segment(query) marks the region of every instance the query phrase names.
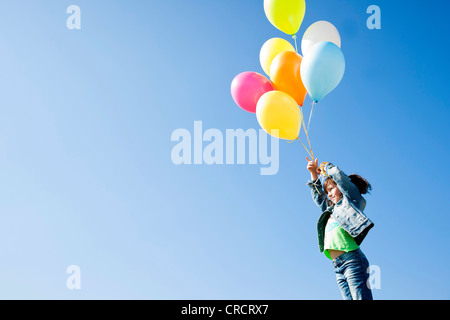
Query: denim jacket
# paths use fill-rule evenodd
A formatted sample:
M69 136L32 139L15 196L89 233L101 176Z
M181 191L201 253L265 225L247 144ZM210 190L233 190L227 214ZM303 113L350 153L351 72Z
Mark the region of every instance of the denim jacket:
M367 201L363 198L358 189L350 180L348 176L337 167L330 163L325 166L326 175L331 177L336 183L343 196L336 204L328 205L327 195L324 191L319 179L312 181L308 181L307 185L311 188L311 193L314 201L323 212L318 221L317 225L320 251L324 252L324 244L325 226L331 214L341 227L353 237L358 245L360 245L370 229L375 225L363 212Z

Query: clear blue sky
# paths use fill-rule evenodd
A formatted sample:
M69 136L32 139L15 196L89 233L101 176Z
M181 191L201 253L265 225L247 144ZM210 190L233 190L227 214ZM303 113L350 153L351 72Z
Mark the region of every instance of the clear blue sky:
M181 127L193 132L194 120L202 121L204 129L260 129L254 115L239 108L230 96L230 83L240 71L263 72L259 64L259 51L264 42L273 37L290 38L270 25L264 13L262 0L124 1L88 0L3 1L0 15L0 299L341 299L330 261L318 250L316 224L320 212L311 199L307 185L306 152L300 144L280 141L280 169L275 176L261 176L260 165L173 165L171 133ZM449 4L444 1L319 0L307 2L307 10L298 37L315 21L328 20L339 29L347 68L341 84L318 104L311 123L311 143L318 160L332 162L348 173L356 172L366 177L374 186L365 213L376 223L361 247L372 264L381 267L381 289L374 291L374 299L449 299L448 210L449 116L448 76L450 72L447 44ZM73 3L81 7L81 30L66 29L66 8ZM66 289L66 267L77 264L81 269L81 290ZM366 8L373 3L381 7L381 30L368 30ZM311 101L306 97L306 111Z

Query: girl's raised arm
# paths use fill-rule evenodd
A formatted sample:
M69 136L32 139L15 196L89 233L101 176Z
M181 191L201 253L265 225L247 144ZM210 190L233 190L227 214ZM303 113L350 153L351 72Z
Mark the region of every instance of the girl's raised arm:
M330 176L336 183L340 191L344 194L349 198L353 200L358 200L361 196L361 195L356 185L352 183L349 177L341 170L336 166L331 163L327 163L325 166L325 171L326 175Z
M323 212L327 209L328 205L328 199L326 193L325 193L321 184L320 179L316 178L318 179L314 180L308 181L307 185L311 188L311 194L313 199L316 204L322 211Z
M306 157L306 159L308 162L307 169L311 175L311 180L307 184L311 189L311 194L314 201L319 208L321 208L322 212L326 210L328 205L327 196L324 191L321 184L320 180L318 177L318 167L317 169L318 162L318 158L312 161Z

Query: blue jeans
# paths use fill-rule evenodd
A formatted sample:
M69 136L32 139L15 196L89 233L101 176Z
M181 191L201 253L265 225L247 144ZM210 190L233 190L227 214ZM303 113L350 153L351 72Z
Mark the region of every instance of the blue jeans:
M340 256L333 260L334 270L336 274L337 282L344 300L373 300L371 289L368 286L368 281L369 275L368 271L369 263L363 252L359 248L355 250L341 254Z

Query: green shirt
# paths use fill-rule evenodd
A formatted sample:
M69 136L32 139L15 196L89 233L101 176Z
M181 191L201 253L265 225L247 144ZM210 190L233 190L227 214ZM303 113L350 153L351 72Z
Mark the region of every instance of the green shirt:
M337 250L348 252L360 248L356 242L353 237L349 234L338 224L331 214L327 222L325 230L324 248L324 252L327 257L331 259L328 249Z

